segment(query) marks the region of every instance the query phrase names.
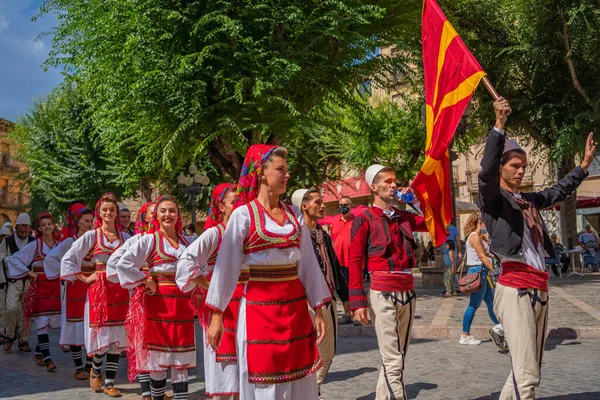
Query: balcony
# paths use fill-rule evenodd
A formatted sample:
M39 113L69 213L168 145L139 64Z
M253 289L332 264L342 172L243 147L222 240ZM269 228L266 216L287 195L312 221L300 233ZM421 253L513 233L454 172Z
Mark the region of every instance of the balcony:
M8 193L0 191L0 208L19 209L28 208L30 205L30 196L24 195L20 193Z
M19 170L19 167L15 164L14 160L10 157L10 155L5 153L0 156L0 170L4 171L15 172Z

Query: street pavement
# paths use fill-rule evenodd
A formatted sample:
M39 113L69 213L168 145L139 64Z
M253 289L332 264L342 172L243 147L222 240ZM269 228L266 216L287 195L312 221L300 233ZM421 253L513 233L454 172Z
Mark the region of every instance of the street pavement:
M487 340L479 346L462 346L457 343L462 315L468 303L468 296L445 299L438 296L441 287L418 285L417 315L406 362L405 381L409 399L461 400L466 399L480 400L496 399L510 370L510 355L498 353L497 348L487 339L486 332L492 325L484 305L476 314L473 331L478 338ZM600 399L600 275L596 274L580 278L551 279L550 321L551 337L547 343L542 374L542 382L537 394L539 399L556 400L577 400ZM57 373L48 373L32 361L32 353L4 352L0 350L0 398L29 400L80 399L105 399L105 395L92 393L86 383L73 379L74 370L69 353L63 353L57 347L59 331L51 331L51 353L59 368ZM341 326L337 354L322 390L324 399L373 399L380 366L376 340L370 327L345 326ZM198 351L198 368L190 373L190 399L204 399L202 351ZM126 361L122 358L116 382L124 394L124 399L141 399L139 385L128 383L126 377ZM198 326L198 345L204 343Z

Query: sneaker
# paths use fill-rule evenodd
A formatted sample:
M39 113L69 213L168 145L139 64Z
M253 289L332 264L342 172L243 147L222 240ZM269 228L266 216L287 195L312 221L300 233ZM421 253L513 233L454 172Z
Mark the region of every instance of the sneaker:
M352 322L351 318L349 316L345 315L338 320L338 325L344 325L351 324Z
M461 337L459 341L459 344L464 345L480 345L481 343L481 341L476 339L471 335L465 336L467 337L461 336Z
M505 339L503 334L497 333L494 329L490 329L489 331L489 335L492 340L501 351L505 351L506 350L505 345Z

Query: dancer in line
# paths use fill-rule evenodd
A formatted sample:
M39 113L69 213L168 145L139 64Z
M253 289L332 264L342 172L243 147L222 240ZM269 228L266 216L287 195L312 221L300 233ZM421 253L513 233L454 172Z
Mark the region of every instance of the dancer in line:
M113 193L105 193L99 198L94 212L95 218L93 230L87 232L73 243L61 262L61 279L71 281L77 279L89 284L84 312L85 346L88 354L93 356L92 372L90 376L90 388L96 392L103 392L111 397L121 397L120 391L114 385L121 352L127 348L127 337L124 326L129 300L129 292L118 284L107 281L106 274L106 263L113 252L120 247L129 236L120 232L120 225L118 213L118 203ZM88 276L82 271L82 264L87 257L91 260L94 272ZM106 377L102 385L102 363L106 356Z
M122 256L130 246L149 231L151 224L152 217L155 207L155 202L147 202L139 209L135 223L134 236L130 237L124 244L113 252L106 264L107 278L110 282L119 283L117 268L117 264ZM137 376L142 390L142 400L151 400L150 376L146 373L141 373ZM145 265L141 270L147 273L149 268ZM123 215L121 210L120 216Z
M322 196L317 189L298 189L292 196L292 203L302 211L306 225L310 230L314 250L322 272L332 297L337 293L339 298L345 305L348 301L348 285L334 250L334 246L331 238L318 222L324 217L325 207ZM318 346L319 354L324 362L317 372L317 383L320 397L320 390L335 355L337 340L337 303L333 301L322 307L326 324L326 333Z
M479 177L479 189L477 202L490 235L490 252L499 256L501 261L501 275L496 286L494 310L503 326L512 361L512 369L499 398L505 400L511 399L530 400L535 399L535 389L541 381L541 367L547 328L548 312L548 274L545 263L545 252L555 260L555 251L539 211L563 201L576 190L588 175L588 170L594 160L596 148L592 132L588 136L582 163L554 185L539 192L520 192L519 188L528 165L527 153L512 139L507 139L504 127L511 108L503 97L494 102L496 122L486 141Z
M70 282L65 282L64 291L62 298L61 326L60 345L69 347L76 370L74 377L79 380L88 380L92 365L92 358L88 354L86 363L84 367L82 348L84 344L84 312L88 286L81 279ZM93 212L79 202L70 207L67 213L65 230L66 238L47 255L44 261L44 269L49 280L60 277L62 259L75 241L93 227ZM91 260L88 258L83 261L81 271L88 277L92 272Z
M166 388L167 370L171 369L171 376L174 399L179 400L188 399L188 370L196 367L194 315L190 302L190 296L182 292L175 283L175 276L177 261L188 244L182 232L182 226L178 203L174 197L166 195L158 198L153 215L152 226L149 232L132 244L118 262L117 271L122 286L126 288L135 288L127 321L127 330L129 339L128 356L129 368L128 373L130 381L140 373L149 373L152 399L163 400ZM145 264L148 268L148 275L141 270Z
M207 344L207 329L210 322L211 314L203 304L220 247L223 235L232 211L236 186L228 183L222 183L214 188L210 200L210 206L204 232L184 252L177 263L177 285L186 293L196 290L192 296L201 299L196 312L204 331L205 342L203 347L204 351L205 391L206 397L215 400L223 400L239 397L239 378L238 361L236 349L236 329L238 320L239 304L244 292L244 287L248 277L247 272L241 274L233 295L222 317L224 328L221 344L216 352Z
M381 357L382 366L376 389L376 399L407 399L403 376L410 336L415 313L416 299L412 270L416 265L414 252L415 246L413 231L427 232L424 217L409 212L400 210L391 205L395 200L394 194L397 189L395 172L390 168L379 165L372 165L365 171L365 178L374 197L373 205L354 219L351 231L351 243L349 267L350 273L350 306L354 313L354 319L363 325L367 324L369 311L374 326ZM371 285L368 299L365 290L363 276L363 267L366 260L371 278Z
M23 303L24 313L23 330L29 330L30 319L34 322L37 332L38 343L35 350L34 359L39 366L45 366L48 372L54 372L57 368L51 358L49 344L49 329L58 329L61 325L60 281L58 279L50 280L47 276L43 265L45 257L52 249L58 245L58 241L53 234L55 226L50 213L41 213L36 220L36 240L30 243L17 253L6 258L5 262L8 267L8 272L11 279L18 279L28 276L31 282L24 296Z
M249 280L246 284L244 297L241 299L237 332L237 345L240 374L240 396L242 400L316 399L318 395L315 373L322 364L315 345L327 333L321 308L331 300L331 295L316 260L309 232L298 209L281 203L279 198L285 191L290 177L286 160L287 152L284 148L265 145L253 145L248 149L237 190L235 207L223 236L221 248L227 250L219 252L205 305L214 311L208 333L209 344L218 352L223 334L223 315L239 282L243 265L249 267ZM307 303L315 309L315 326L311 321Z

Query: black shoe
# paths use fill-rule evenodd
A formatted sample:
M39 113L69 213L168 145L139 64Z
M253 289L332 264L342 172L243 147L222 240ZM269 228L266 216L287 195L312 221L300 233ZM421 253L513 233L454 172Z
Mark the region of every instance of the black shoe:
M500 334L493 330L495 329L490 329L489 331L489 335L492 340L501 351L506 351L505 340L504 335Z
M351 324L352 322L351 318L346 315L343 315L338 321L338 325L344 325Z

